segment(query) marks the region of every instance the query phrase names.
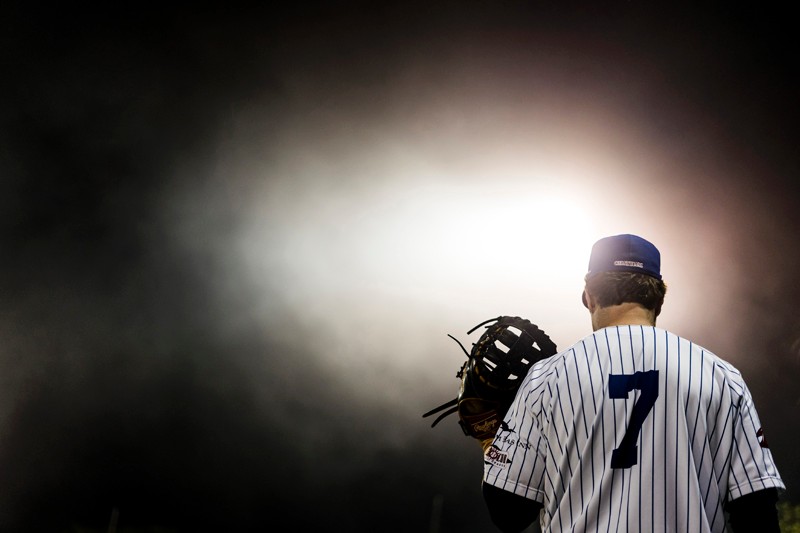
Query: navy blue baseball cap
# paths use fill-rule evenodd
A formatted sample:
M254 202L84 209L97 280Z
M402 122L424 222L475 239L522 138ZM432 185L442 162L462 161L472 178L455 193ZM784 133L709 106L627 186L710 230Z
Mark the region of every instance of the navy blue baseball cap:
M600 239L593 245L589 263L589 269L585 279L588 279L601 272L630 272L644 274L661 280L660 265L660 252L652 243L638 236L629 234L621 234Z

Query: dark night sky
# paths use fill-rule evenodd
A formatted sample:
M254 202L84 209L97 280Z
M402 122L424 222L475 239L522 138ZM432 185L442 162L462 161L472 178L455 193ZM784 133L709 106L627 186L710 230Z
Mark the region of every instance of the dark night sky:
M611 232L638 232L660 245L669 292L659 324L691 338L738 366L747 379L792 501L800 504L800 461L793 447L800 429L800 320L798 316L798 82L792 17L773 6L703 10L622 1L601 7L454 1L433 3L306 2L293 9L143 8L139 6L34 8L5 5L0 13L0 215L3 259L0 263L0 531L105 531L116 508L120 531L160 527L170 531L272 530L278 516L289 517L297 530L470 532L491 531L479 493L481 464L477 445L462 435L453 418L432 429L420 414L455 396L462 352L449 338L499 313L523 315L539 324L564 348L591 330L578 296L591 242Z

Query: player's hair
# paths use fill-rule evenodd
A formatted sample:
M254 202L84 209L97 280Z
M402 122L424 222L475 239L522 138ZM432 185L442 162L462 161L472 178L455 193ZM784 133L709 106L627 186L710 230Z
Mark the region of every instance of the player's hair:
M625 272L600 272L586 281L586 289L597 301L601 308L626 303L638 303L655 314L656 318L660 314L667 288L663 281L644 274Z

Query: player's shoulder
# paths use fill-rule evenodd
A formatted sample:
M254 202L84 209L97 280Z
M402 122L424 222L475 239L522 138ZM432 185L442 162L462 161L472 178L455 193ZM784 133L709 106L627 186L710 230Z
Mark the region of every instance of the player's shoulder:
M683 351L688 350L692 352L702 354L703 357L712 363L732 373L740 375L738 368L732 363L718 354L713 350L691 339L682 336L669 330L653 327L656 337L663 336L666 342L680 346Z
M705 346L687 338L670 331L658 328L653 328L657 335L664 336L664 342L673 347L673 353L678 352L682 360L690 358L695 368L701 367L704 373L711 376L722 386L727 388L734 396L740 396L746 392L747 388L741 371L732 363Z
M589 334L558 354L604 352L613 351L617 346L630 345L631 341L640 346L649 345L663 353L700 355L705 364L716 368L732 377L740 378L741 374L737 367L710 349L693 340L666 329L654 326L638 325L621 325L602 328Z

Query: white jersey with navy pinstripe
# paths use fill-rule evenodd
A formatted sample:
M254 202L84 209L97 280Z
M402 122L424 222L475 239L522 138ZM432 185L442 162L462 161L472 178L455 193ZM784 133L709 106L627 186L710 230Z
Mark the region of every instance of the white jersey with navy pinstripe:
M767 487L785 488L766 444L751 395L739 371L709 351L663 329L646 326L617 326L600 329L561 353L532 366L484 459L484 482L544 504L540 520L543 531L583 531L725 532L724 502Z

